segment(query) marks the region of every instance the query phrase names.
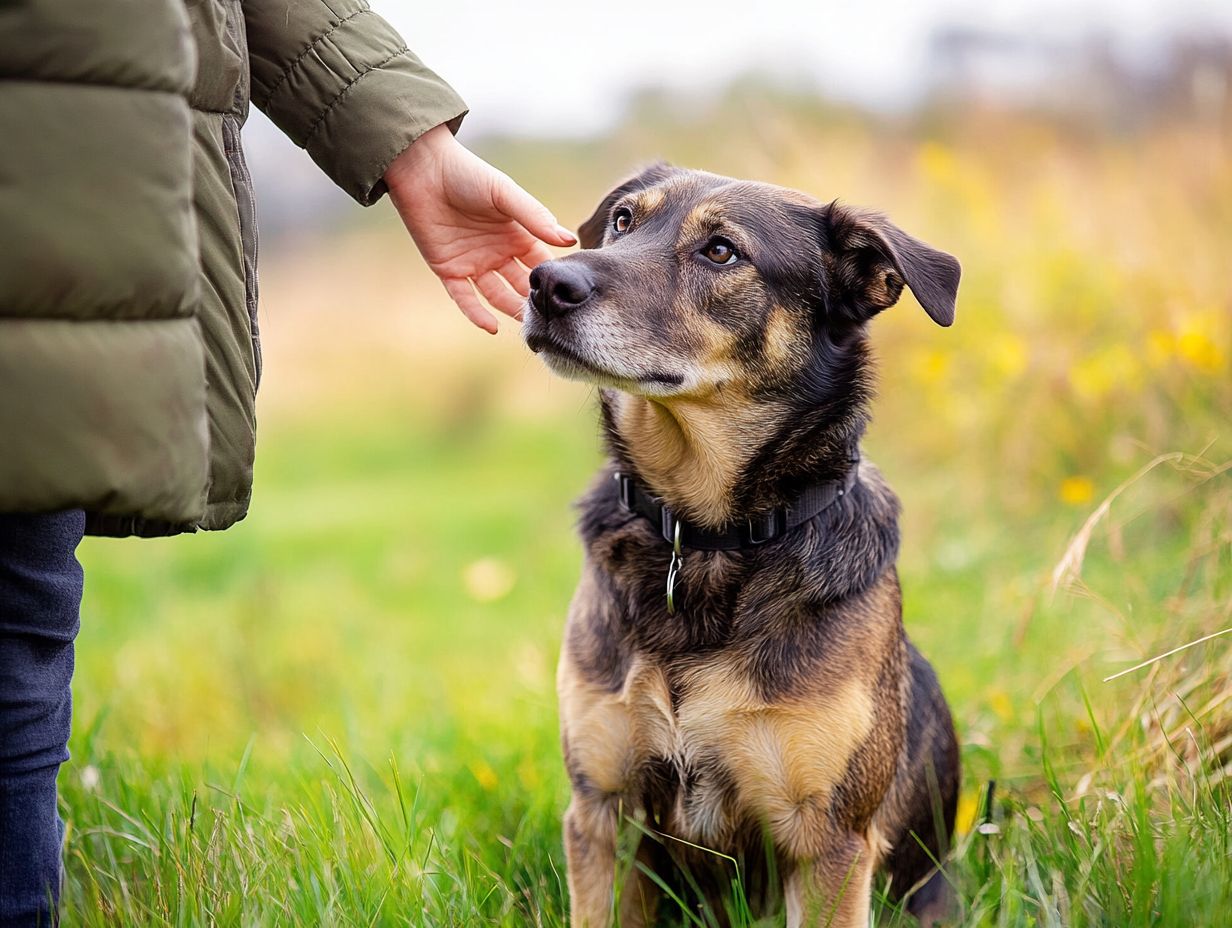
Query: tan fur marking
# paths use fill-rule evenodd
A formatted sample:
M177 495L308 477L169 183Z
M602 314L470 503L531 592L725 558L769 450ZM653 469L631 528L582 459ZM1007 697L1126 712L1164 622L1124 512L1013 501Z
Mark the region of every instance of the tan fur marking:
M890 270L883 270L867 283L866 298L871 305L889 308L897 302L903 289L903 283L897 274Z
M677 245L691 243L709 234L713 226L722 220L724 213L721 205L711 202L703 202L691 210L682 223L677 236Z
M890 841L876 825L872 824L868 829L866 839L872 855L874 871L879 870L882 864L893 849Z
M778 409L749 403L742 390L730 387L703 398L675 397L659 400L622 393L617 404L617 426L638 469L649 485L689 518L706 525L718 526L730 518L731 490L762 435L777 421Z
M635 213L641 217L655 211L665 201L665 189L653 187L640 193L637 198Z
M678 715L684 750L694 757L718 757L736 781L742 805L762 817L781 846L798 856L816 853L828 827L826 814L831 790L841 779L852 756L871 729L874 703L865 685L856 679L797 700L767 704L758 697L749 681L733 664L701 667L688 682Z
M695 399L713 395L718 386L739 377L743 370L733 363L733 354L739 343L739 336L692 305L688 296L680 294L673 307L680 320L680 326L698 346L689 364L699 372L695 379L703 386L691 394ZM757 279L753 271L747 270L719 276L712 282L709 297L718 302L747 288Z
M613 693L582 679L566 648L562 655L558 671L557 685L560 702L562 731L573 762L595 788L614 797L624 793L639 767L651 756L672 756L678 739L668 686L661 667L636 657L620 691Z
M756 271L749 264L737 265L724 269L721 274L715 274L709 282L708 299L715 303L729 301L738 296L747 299L762 293L762 287ZM704 316L700 316L701 323L712 327L718 331L718 336L726 346L734 346L736 339L733 333ZM689 319L689 326L696 320Z
M796 325L787 311L776 305L769 311L765 331L765 356L771 367L780 367L793 366L803 361L803 351Z
M570 906L570 922L573 928L607 928L612 922L615 879L618 863L616 856L616 834L596 836L586 830L587 810L575 797L564 816L564 842L568 865L567 872ZM618 904L620 925L624 928L638 928L653 923L658 893L658 889L635 868L625 874ZM636 815L638 821L644 821L644 815Z
M558 673L558 693L561 703L563 733L575 764L598 790L614 795L623 792L635 760L632 751L633 733L629 713L617 698L582 680L566 654L562 658Z
M575 928L605 928L610 922L614 884L615 856L615 835L596 837L588 831L587 811L575 800L566 811L564 818L564 841L568 865L567 879L569 888L571 925Z
M795 857L808 857L824 846L829 827L827 813L831 791L844 774L851 757L872 728L873 702L864 683L855 679L788 702L765 703L733 661L709 662L686 677L685 697L674 713L666 679L660 666L636 657L620 692L607 692L581 678L566 650L558 674L563 731L573 764L597 790L608 795L606 803L575 804L574 820L588 835L614 841L619 800L642 765L654 757L675 758L688 767L704 760L720 762L736 783L740 806L766 823L778 844ZM722 837L731 823L717 798L699 793L676 809L681 835L696 841Z
M829 928L867 928L871 923L871 889L873 870L871 854L863 842L850 835L844 848L834 849L824 857L808 861L797 867L785 880L786 928L802 928L806 926L823 925Z

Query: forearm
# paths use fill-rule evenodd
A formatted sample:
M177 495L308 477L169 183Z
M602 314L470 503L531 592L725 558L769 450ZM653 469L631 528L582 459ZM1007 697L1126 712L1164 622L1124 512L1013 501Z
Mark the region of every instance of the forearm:
M385 192L384 174L394 159L425 132L445 123L455 130L466 112L466 105L451 87L410 52L399 33L360 0L244 0L253 85L252 100L342 188L366 206Z

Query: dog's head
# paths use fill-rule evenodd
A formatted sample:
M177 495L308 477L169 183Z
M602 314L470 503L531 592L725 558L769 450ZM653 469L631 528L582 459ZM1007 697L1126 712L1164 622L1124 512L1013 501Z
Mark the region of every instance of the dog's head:
M670 403L672 398L699 398L724 389L756 394L790 390L806 369L824 363L826 345L847 341L875 315L896 303L905 285L938 325L953 323L960 268L956 259L909 236L882 216L816 200L793 190L659 164L614 188L580 229L581 252L542 264L532 272L530 302L524 325L525 340L557 373Z

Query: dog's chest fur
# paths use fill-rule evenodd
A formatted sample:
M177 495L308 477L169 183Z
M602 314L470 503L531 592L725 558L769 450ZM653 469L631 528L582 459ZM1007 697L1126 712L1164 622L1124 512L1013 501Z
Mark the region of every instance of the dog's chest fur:
M766 827L780 846L804 856L822 844L833 817L835 792L842 792L844 814L867 817L881 797L853 802L847 783L856 769L866 779L887 781L892 771L860 769L893 751L867 749L876 739L896 738L902 654L897 581L892 566L896 538L873 523L844 529L850 549L838 553L826 544L824 523L788 546L749 553L687 553L682 580L682 609L673 617L664 608L664 581L670 551L648 526L608 504L603 484L584 505L588 563L573 604L558 679L566 760L575 789L595 800L636 804L667 833L712 848L728 848ZM828 563L823 554L863 560L859 570ZM862 512L881 487L870 471ZM885 498L885 515L893 516L893 497ZM849 586L834 589L836 576Z
M778 841L804 856L818 843L834 790L842 780L855 753L869 735L877 713L873 694L863 680L849 679L791 700L768 701L760 696L734 660L723 655L683 673L683 696L674 699L667 669L638 654L621 689L614 694L581 680L569 659L561 664L561 691L569 700L563 722L571 770L590 787L609 796L630 797L655 819L657 827L686 840L714 848L730 848L741 834L765 824Z

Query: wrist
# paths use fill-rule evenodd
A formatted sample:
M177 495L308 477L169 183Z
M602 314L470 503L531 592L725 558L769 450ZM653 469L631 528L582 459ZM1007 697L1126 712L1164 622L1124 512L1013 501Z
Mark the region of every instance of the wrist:
M385 182L391 187L404 183L407 179L422 175L441 162L452 148L460 146L447 124L441 124L422 134L391 162L384 174Z

